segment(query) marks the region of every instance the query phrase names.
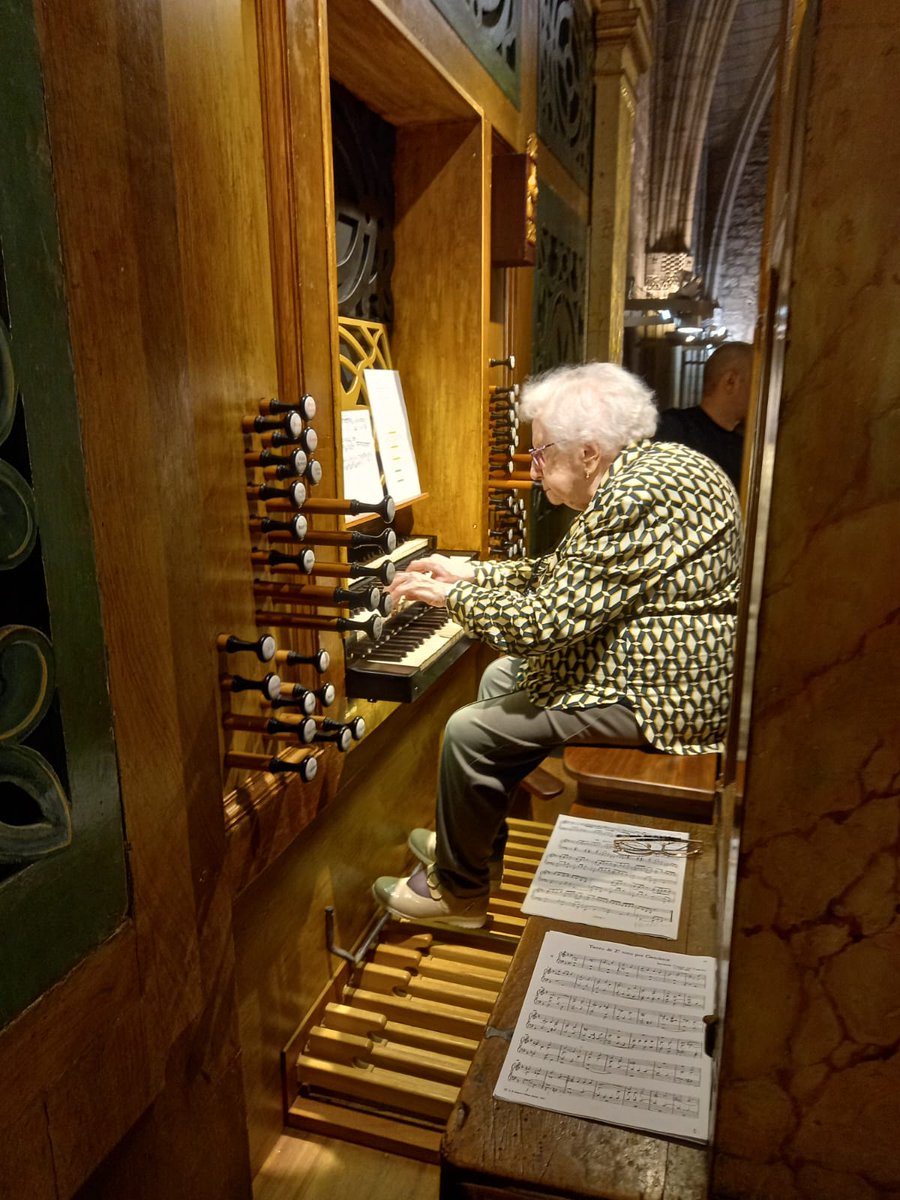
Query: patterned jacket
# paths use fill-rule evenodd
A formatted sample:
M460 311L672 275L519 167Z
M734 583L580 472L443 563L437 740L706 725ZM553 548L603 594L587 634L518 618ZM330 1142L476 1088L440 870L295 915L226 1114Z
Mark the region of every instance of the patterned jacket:
M730 698L741 549L741 520L737 496L725 473L708 458L682 445L644 441L627 446L612 463L585 512L578 515L556 551L539 559L478 563L475 580L455 583L447 596L448 611L468 634L522 660L518 680L536 706L574 708L622 703L631 708L646 738L660 750L685 754L721 750Z

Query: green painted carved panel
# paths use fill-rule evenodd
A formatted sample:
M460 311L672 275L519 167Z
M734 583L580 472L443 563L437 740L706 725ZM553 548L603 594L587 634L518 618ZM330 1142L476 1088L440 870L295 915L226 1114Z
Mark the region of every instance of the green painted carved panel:
M538 373L556 366L580 362L584 360L587 275L587 227L549 186L544 179L540 179L538 189L536 258L533 301L533 370ZM551 507L539 490L533 494L530 523L530 553L535 554L545 553L555 548L575 516L571 509Z
M0 1026L9 1022L111 934L128 910L123 828L98 591L81 451L81 442L39 60L31 4L24 0L0 0L0 107L5 119L0 147L0 965Z
M521 0L431 0L435 6L517 109L520 103L521 11Z
M590 6L583 0L539 0L538 135L582 189L587 189L590 181L593 120L593 74L594 40Z

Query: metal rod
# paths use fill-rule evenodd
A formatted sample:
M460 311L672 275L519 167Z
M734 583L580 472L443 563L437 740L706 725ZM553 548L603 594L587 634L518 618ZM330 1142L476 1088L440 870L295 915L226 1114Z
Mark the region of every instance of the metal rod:
M360 966L372 945L379 936L390 915L387 910L381 915L366 940L355 955L335 945L334 940L334 906L327 906L325 910L326 942L329 952L347 961L356 969Z

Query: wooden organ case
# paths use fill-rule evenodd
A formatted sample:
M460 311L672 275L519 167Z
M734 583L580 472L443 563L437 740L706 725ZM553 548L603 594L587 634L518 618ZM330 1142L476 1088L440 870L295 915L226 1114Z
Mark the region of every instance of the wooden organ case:
M493 157L526 150L526 116L504 102L499 123L379 4L329 0L325 28L258 6L278 382L271 395L248 397L229 432L241 480L247 597L219 627L223 746L241 1017L252 1157L258 1164L273 1139L272 1096L281 1092L289 1122L336 1132L340 1118L298 1116L295 1060L312 1026L350 1020L326 1008L342 1002L337 947L359 945L373 922L372 877L405 867L407 829L433 820L435 762L441 731L450 713L473 697L485 659L482 648L456 636L425 664L371 672L384 628L396 625L392 613L304 604L304 589L381 587L377 575L346 578L353 563L367 573L395 551L382 544L365 557L341 541L395 534L403 547L503 556L525 552L525 502L499 513L498 499L524 498L530 488L519 461L515 387L529 358L530 273L491 263L491 177ZM336 512L342 492L342 413L366 401L360 374L366 365L391 367L400 373L422 492L390 515ZM496 983L522 925L517 908L527 883L519 879L497 905L500 948L474 947L487 979ZM447 1092L423 1120L406 1115L407 1134L395 1137L369 1112L376 1141L434 1158ZM300 413L301 434L313 431L313 448L279 437L267 420L302 410L305 396L315 403L314 415ZM305 742L309 721L366 731L361 740ZM428 949L423 941L371 951L399 971ZM254 647L267 636L277 645L276 658L265 665L226 645ZM359 1108L397 1107L383 1095L348 1101L359 1125ZM312 712L281 710L280 701L318 693ZM450 950L457 974L475 971L471 954ZM307 1061L304 1090L330 1091ZM273 1014L285 1053L281 1064L271 1054ZM259 694L274 673L277 709ZM308 576L297 559L309 549L316 560ZM296 504L286 492L298 479L305 499ZM323 674L312 659L323 650L331 660ZM299 444L308 462L287 463ZM337 1039L319 1029L317 1048ZM445 1088L461 1083L457 1063ZM370 632L340 626L370 621ZM315 461L318 481L302 472ZM535 859L525 844L524 871ZM323 708L321 688L334 690Z
M198 1129L224 1152L203 1164L208 1195L238 1195L237 1176L259 1168L283 1127L281 1051L335 972L324 919L332 906L334 945L357 946L372 923L371 879L407 866L406 831L433 819L434 761L448 714L473 696L482 664L480 647L468 648L412 703L347 695L342 606L326 606L306 588L343 588L347 551L321 535L346 532L345 514L313 503L341 499L339 299L332 82L390 127L393 240L389 324L392 361L403 380L425 494L395 518L398 533L427 533L448 549L500 553L493 492L527 491L490 461L496 431L491 400L522 378L530 361L531 273L491 262L491 178L496 156L522 155L535 124L536 5L503 42L504 59L522 66L521 94L498 84L448 23L468 6L369 0L152 5L150 11L91 0L77 11L36 6L52 152L63 263L127 838L129 909L114 935L30 1015L35 1036L12 1037L14 1133L41 1131L41 1167L52 1164L53 1188L73 1195L92 1171L129 1137L117 1164L151 1160L169 1128ZM288 602L274 555L300 555L311 548L320 567ZM300 479L311 502L285 511L260 489L286 489ZM326 720L358 732L349 751L315 737ZM165 1145L179 1168L197 1156L188 1136ZM548 158L553 184L578 206L580 195ZM233 1130L247 1111L248 1163ZM300 470L297 450L316 463L317 482ZM270 703L295 700L293 713Z

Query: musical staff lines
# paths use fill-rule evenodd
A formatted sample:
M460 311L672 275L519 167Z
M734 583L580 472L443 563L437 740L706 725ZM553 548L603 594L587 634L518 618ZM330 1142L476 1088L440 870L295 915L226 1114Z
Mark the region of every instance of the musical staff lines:
M509 1081L511 1089L520 1086L526 1089L537 1087L550 1094L563 1094L569 1097L582 1097L603 1103L641 1110L651 1113L670 1115L695 1120L699 1114L699 1102L696 1098L684 1097L674 1093L606 1083L564 1073L547 1068L539 1068L516 1060L510 1070Z
M638 1051L669 1057L699 1058L702 1052L698 1043L691 1039L636 1033L583 1021L571 1021L560 1018L551 1018L533 1008L526 1018L524 1028L530 1032L541 1032L561 1038L575 1039L582 1043L592 1042L622 1050Z
M497 1097L572 1114L701 1141L707 1139L711 1083L711 1061L703 1051L704 1017L714 1005L714 960L598 941L550 931L544 939L495 1093Z
M627 1005L618 1005L581 996L555 992L551 989L541 989L535 994L538 1001L550 1008L618 1023L657 1027L672 1032L688 1031L693 1025L693 1018L671 1013L643 1010Z
M702 1082L699 1068L648 1059L609 1054L549 1040L523 1035L519 1043L519 1051L545 1062L553 1061L561 1064L579 1067L592 1074L610 1074L654 1080L664 1080L696 1087Z
M615 839L630 835L652 836L660 832L635 826L564 816L559 817L523 905L523 913L672 939L677 936L685 872L685 858L677 857L626 855L614 850ZM673 842L688 839L687 833L667 834Z

